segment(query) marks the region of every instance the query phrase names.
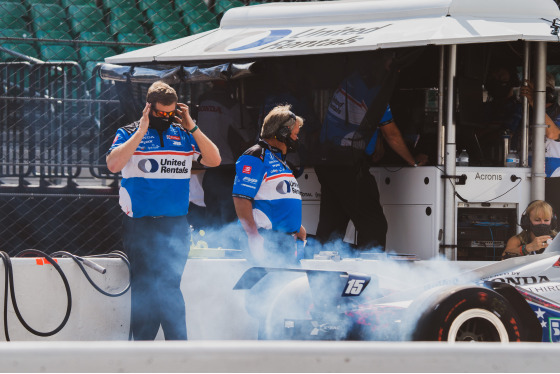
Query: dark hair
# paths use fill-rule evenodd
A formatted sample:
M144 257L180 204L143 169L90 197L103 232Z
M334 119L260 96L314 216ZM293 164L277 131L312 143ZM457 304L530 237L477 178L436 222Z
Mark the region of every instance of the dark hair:
M517 68L513 65L509 63L499 64L494 65L490 68L489 73L487 77L486 82L496 81L494 74L498 73L501 69L509 74L509 83L508 81L510 87L516 87L520 86L521 82L517 70Z

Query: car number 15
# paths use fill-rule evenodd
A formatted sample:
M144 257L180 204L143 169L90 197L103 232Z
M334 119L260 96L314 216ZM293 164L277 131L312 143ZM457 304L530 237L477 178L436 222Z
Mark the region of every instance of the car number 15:
M346 285L343 291L342 296L359 296L368 284L371 278L367 277L361 277L353 275L349 275Z

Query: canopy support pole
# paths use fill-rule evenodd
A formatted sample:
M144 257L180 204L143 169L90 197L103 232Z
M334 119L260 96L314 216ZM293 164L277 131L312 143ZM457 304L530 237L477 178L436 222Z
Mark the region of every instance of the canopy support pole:
M529 133L529 108L528 101L526 97L522 97L522 123L521 146L521 152L520 156L521 160L521 167L528 167L528 155ZM524 82L521 84L525 86L527 81L530 79L529 63L530 49L530 42L526 41L524 43L523 78Z
M545 122L546 88L546 63L547 55L546 42L536 42L536 61L534 73L535 77L534 82L535 86L535 90L533 120L532 145L531 200L544 200L545 194L545 146L546 126Z
M445 163L444 168L446 176L454 176L456 173L456 129L454 119L454 89L456 74L457 45L449 45L447 48L448 52L447 61L448 61L447 82L447 95L446 128ZM445 195L444 206L444 243L445 257L449 260L456 260L457 256L456 239L455 233L456 229L455 225L456 215L455 192L452 178L445 178L445 184L444 191Z
M439 70L438 93L438 103L437 134L438 132L437 157L436 164L440 166L444 165L445 143L445 133L443 123L443 113L445 82L445 47L440 45L439 50Z

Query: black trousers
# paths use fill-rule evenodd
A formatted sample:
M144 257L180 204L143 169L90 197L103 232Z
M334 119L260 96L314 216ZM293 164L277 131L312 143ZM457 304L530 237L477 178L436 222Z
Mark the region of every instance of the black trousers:
M245 235L242 229L237 223L237 216L232 196L233 185L236 173L234 165L222 165L215 168L210 168L206 170L203 178L202 185L204 192L204 200L206 207L205 226L206 234L203 240L207 242L210 247L235 248L240 248L241 245L240 240Z
M131 265L131 324L134 340L154 340L161 325L166 340L187 340L185 308L185 302L180 287L181 279L186 263L190 247L190 229L186 216L151 218L153 217L131 218L125 215L123 224L124 228L123 244Z
M237 217L232 196L232 191L236 173L234 164L206 169L202 183L204 194L204 200L206 207L206 216L208 225L221 227L226 224L236 221Z
M343 239L349 220L353 222L358 232L357 249L365 250L380 246L384 249L386 242L387 222L379 200L379 192L375 179L370 173L366 166L351 165L347 166L316 166L315 168L321 187L320 216L316 235L318 240L324 245L330 241Z

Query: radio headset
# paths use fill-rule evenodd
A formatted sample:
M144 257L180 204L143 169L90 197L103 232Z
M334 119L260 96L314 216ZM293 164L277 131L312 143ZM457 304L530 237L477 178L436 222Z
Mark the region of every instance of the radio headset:
M286 143L287 139L290 135L291 133L291 129L290 131L289 127L283 126L281 126L277 131L275 134L275 138L281 142L284 143Z
M280 126L278 130L276 131L275 136L276 139L285 144L287 143L288 139L291 135L291 131L293 131L288 127L283 125L286 123L291 120L292 120L296 121L296 117L294 113L290 112L289 113L290 119Z
M546 93L545 95L546 99L546 103L553 103L557 102L558 98L558 94L554 88L552 87L546 87Z
M533 201L529 203L529 204L523 213L520 220L520 225L523 230L529 231L531 225L530 218L527 213L528 208L534 203L540 200L533 200ZM551 230L556 230L557 221L557 217L555 213L553 212L551 220Z

